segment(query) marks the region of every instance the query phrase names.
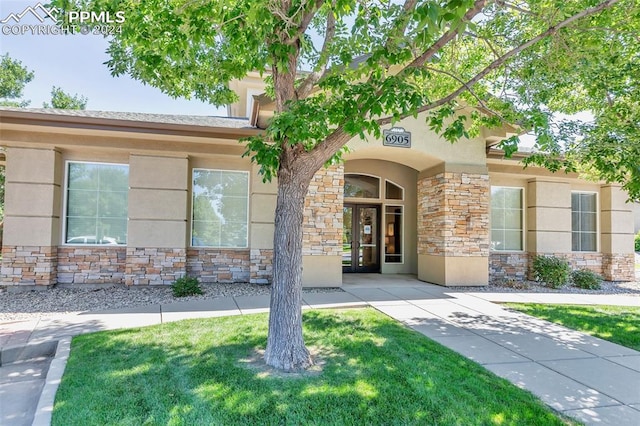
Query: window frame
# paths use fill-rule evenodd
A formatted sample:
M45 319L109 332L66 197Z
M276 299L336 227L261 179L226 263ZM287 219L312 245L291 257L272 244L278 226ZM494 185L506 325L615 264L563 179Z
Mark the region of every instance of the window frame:
M365 176L378 179L378 197L366 198L368 197L348 197L344 196L344 199L349 200L357 200L360 202L370 202L371 200L375 200L380 201L384 199L384 195L383 191L382 184L384 180L380 176L366 173L352 172L344 172L343 194L344 192L344 185L346 185L346 178L348 175L359 176Z
M222 169L199 167L194 167L191 169L190 186L191 197L190 198L191 209L189 220L189 243L188 247L194 249L218 249L223 250L227 249L231 250L240 249L246 249L250 247L249 237L250 233L251 211L250 212L251 184L251 172L244 170ZM195 170L239 173L247 174L247 189L246 204L247 208L246 227L246 233L245 238L246 244L243 246L217 246L203 245L193 246L194 217L194 174Z
M493 248L491 242L491 236L493 229L493 217L491 203L491 199L489 203L490 210L489 237L490 252L501 253L522 253L526 252L526 236L527 232L526 227L526 212L525 214L526 206L526 188L521 186L494 185L490 185L490 193L493 188L515 189L519 189L521 194L521 204L520 208L521 212L521 249L515 249L501 250ZM503 232L507 229L503 228Z
M404 202L405 198L405 189L404 187L389 179L384 178L384 199L392 201L392 205L397 202ZM401 190L401 197L400 199L396 199L388 198L387 195L386 186L387 182L397 187Z
M595 250L573 250L573 213L574 213L572 200L570 200L571 218L571 225L570 229L571 237L571 253L596 253L600 252L600 206L599 193L598 191L580 190L571 190L571 197L573 197L573 194L589 194L595 196L595 210L594 210L596 218L594 223L596 224L594 233L595 235ZM575 231L580 234L587 231Z
M405 208L404 204L394 204L390 203L382 205L383 219L384 217L383 223L384 225L382 235L383 240L382 249L382 262L387 265L405 265L405 252L404 248L405 242ZM386 211L387 207L398 207L402 209L401 214L401 222L400 237L401 245L400 262L387 262L386 259L387 254L386 249L387 244L386 243L387 232L386 227Z
M129 184L127 187L127 211L126 215L127 225L127 242L124 244L118 244L114 245L110 244L86 243L70 243L66 242L67 238L68 206L69 178L70 164L77 164L105 165L112 166L126 166L129 172L130 168L130 164L126 163L99 161L77 160L65 160L64 184L62 210L62 218L61 235L60 237L62 246L79 247L127 247L129 238L128 230L129 216L129 195L131 188Z

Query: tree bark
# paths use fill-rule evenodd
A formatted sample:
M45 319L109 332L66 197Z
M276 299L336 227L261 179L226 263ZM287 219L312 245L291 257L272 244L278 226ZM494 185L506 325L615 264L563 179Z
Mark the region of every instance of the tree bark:
M267 364L276 368L288 371L304 370L313 364L310 354L305 345L302 332L301 290L302 284L302 230L304 201L313 172L301 166L300 161L290 161L294 150L290 148L282 156L278 176L278 189L275 220L273 279L271 293L268 338L264 357Z

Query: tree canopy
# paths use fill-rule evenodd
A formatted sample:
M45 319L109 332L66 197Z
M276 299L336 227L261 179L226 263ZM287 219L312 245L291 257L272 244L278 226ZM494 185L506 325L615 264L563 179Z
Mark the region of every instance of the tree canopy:
M24 107L28 105L30 101L21 101L17 99L22 97L25 85L33 79L34 73L30 71L19 61L11 58L8 54L3 54L0 60L0 106Z
M88 101L86 97L77 94L71 95L63 91L61 88L54 86L51 92L51 103L44 102L43 105L44 108L54 108L63 109L80 110L84 110Z
M264 132L246 142L248 155L259 164L265 179L278 178L278 193L275 222L273 283L269 333L265 358L269 364L283 369L304 368L310 361L301 334L300 293L303 200L312 175L326 163L338 159L346 143L355 136L380 135L382 126L410 117L423 117L425 124L451 142L477 135L481 128L510 124L535 135L537 153L526 160L529 164L541 164L552 170L578 170L624 184L632 197L640 199L640 174L638 170L638 92L640 3L635 0L240 0L231 2L227 0L56 0L59 6L97 12L124 12L126 20L110 42L108 65L113 75L127 74L172 96L199 99L221 106L237 99L227 83L255 70L266 75L270 84L267 92L275 100L275 113ZM558 119L559 113L570 114L588 110L595 118L589 123ZM507 156L517 149L517 136L501 142Z
M539 154L526 161L557 169L589 171L594 176L623 183L634 199L640 197L639 171L634 166L638 157L638 94L640 10L637 0L482 0L396 1L314 0L267 1L153 0L134 2L95 0L79 2L82 9L125 11L127 21L108 49L111 58L107 64L114 75L128 74L175 97L193 97L219 105L230 103L236 96L226 85L230 80L243 78L250 70L273 74L273 82L289 72L293 80L285 93L273 92L279 111L263 138L252 140L250 147L268 178L277 173L282 145L299 144L307 151L326 148L325 161L347 138L368 133L379 135L381 125L428 110L427 124L452 141L471 135L481 126L496 126L506 121L534 134ZM557 119L556 113L570 114L588 110L595 118L585 123ZM507 154L515 151L516 138L503 142ZM459 113L462 106L476 107L473 113Z

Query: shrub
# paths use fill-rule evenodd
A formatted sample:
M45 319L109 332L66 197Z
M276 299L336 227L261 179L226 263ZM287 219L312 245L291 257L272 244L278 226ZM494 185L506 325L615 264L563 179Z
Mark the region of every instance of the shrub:
M635 236L635 241L634 239L635 245L635 250L636 252L640 252L640 230Z
M183 277L176 280L171 286L174 297L181 297L204 294L198 282L197 278L193 277Z
M579 288L586 289L590 289L594 290L600 288L602 280L602 277L590 270L583 269L581 270L576 270L571 273L571 280L574 286Z
M558 288L564 285L569 281L571 269L567 261L553 256L538 256L534 259L533 266L533 272L536 280L543 282L549 287L554 288Z

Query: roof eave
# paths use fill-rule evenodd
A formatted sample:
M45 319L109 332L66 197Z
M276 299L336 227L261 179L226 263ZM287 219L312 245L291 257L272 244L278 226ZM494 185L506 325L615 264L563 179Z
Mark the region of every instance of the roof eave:
M253 127L240 128L171 123L165 123L149 121L142 121L95 117L85 117L42 113L38 112L3 110L0 113L0 124L13 124L37 126L109 131L192 136L211 137L226 139L236 139L256 135L261 131Z

